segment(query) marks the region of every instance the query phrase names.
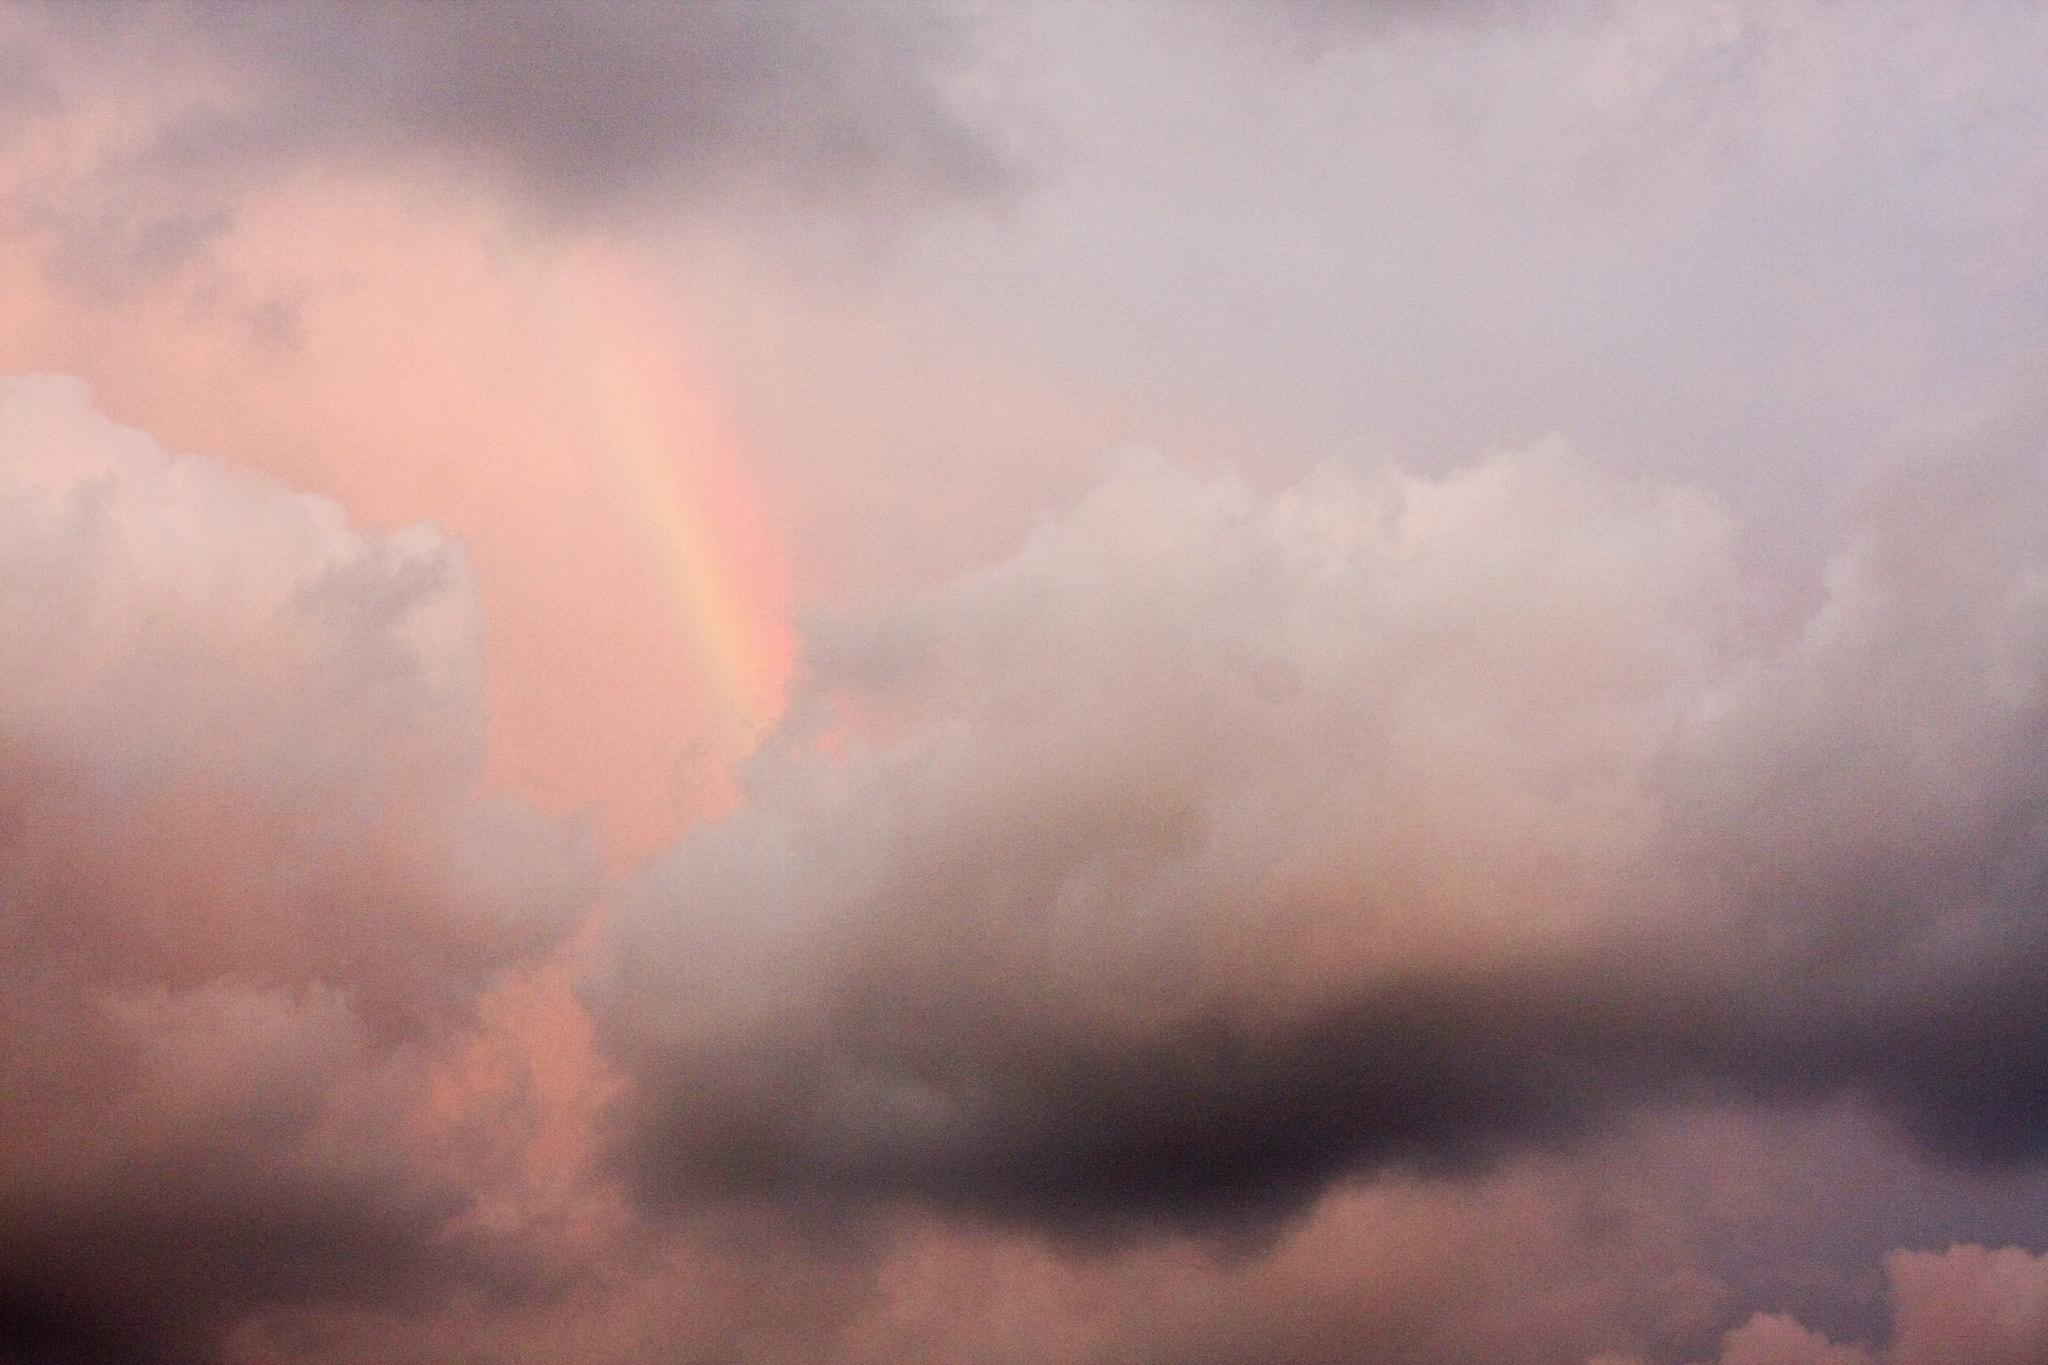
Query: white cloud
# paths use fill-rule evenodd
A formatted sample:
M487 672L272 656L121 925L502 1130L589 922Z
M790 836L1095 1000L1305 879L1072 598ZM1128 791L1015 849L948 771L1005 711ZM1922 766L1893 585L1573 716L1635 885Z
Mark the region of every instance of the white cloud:
M477 611L463 556L431 526L377 534L352 528L337 505L204 458L177 457L95 412L84 384L49 377L0 379L0 917L9 967L0 987L7 1051L0 1089L10 1120L0 1141L0 1280L10 1333L38 1331L126 1352L199 1350L228 1308L342 1279L365 1285L419 1271L429 1234L462 1192L408 1179L400 1133L426 1051L461 1023L494 975L560 942L594 888L594 867L574 832L472 791L484 743ZM274 1265L277 1245L297 1246L292 1268Z

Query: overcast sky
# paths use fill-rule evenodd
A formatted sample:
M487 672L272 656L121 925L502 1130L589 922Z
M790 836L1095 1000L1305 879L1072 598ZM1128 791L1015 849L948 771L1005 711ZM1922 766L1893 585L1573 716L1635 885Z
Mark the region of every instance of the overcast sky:
M2033 1365L2048 1356L2048 11L2027 3L1423 0L45 5L3 2L0 33L0 1361L1182 1365Z

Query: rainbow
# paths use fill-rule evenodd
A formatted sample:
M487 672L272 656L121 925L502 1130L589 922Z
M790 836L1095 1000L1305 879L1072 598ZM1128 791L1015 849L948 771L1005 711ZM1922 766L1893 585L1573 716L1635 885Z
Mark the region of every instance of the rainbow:
M786 622L787 590L784 555L719 406L686 360L687 351L655 315L623 266L586 257L564 263L549 284L547 313L553 321L560 369L600 451L637 516L694 655L714 713L713 733L723 757L738 758L751 751L780 716L795 646Z

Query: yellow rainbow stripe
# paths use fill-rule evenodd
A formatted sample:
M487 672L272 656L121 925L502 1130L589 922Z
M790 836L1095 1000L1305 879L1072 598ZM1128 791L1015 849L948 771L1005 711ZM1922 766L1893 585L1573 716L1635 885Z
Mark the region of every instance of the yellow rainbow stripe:
M785 619L786 593L783 559L728 431L709 395L684 362L684 350L661 326L618 271L586 263L562 270L552 298L562 364L597 444L641 522L713 702L719 748L733 758L752 750L780 714L794 646Z

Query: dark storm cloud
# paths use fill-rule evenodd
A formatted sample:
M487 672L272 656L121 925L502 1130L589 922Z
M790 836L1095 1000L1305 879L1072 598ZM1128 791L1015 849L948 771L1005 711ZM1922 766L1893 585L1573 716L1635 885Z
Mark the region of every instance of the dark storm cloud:
M473 1255L447 1225L475 1190L406 1133L439 1047L466 1025L495 975L561 942L594 886L594 866L575 835L512 803L472 799L484 743L477 607L461 552L428 526L377 534L353 530L337 505L198 458L171 459L148 438L105 421L75 380L0 380L0 1038L0 1359L198 1361L217 1358L223 1329L260 1304L426 1292Z
M962 92L972 36L940 6L728 2L678 5L527 3L12 5L0 22L0 148L19 153L0 205L0 230L39 245L50 273L83 298L104 302L212 262L211 248L233 229L251 194L306 173L398 177L402 183L503 194L527 223L550 229L623 224L719 202L884 223L1007 190L1022 172L999 133Z
M94 65L111 75L149 64L195 83L152 138L130 152L132 167L185 175L200 183L292 166L423 155L454 175L503 179L556 215L577 217L630 200L692 193L731 179L767 177L804 190L893 201L981 193L1007 180L1006 158L945 87L964 58L967 35L939 6L788 3L674 5L515 3L325 5L312 3L27 8L46 86L66 82L82 94L95 91Z
M1869 509L1830 569L1826 598L1797 632L1766 632L1719 511L1702 495L1602 477L1559 450L1538 450L1435 482L1321 477L1271 500L1155 470L1126 474L1007 563L873 622L816 631L813 690L731 821L693 836L643 881L592 996L617 1050L639 1077L624 1158L652 1198L896 1198L1075 1228L1155 1218L1213 1220L1298 1205L1344 1174L1381 1167L1464 1168L1647 1104L1860 1096L1952 1158L2036 1160L2048 1125L2048 932L2039 914L2048 850L2048 498L2035 460L1914 474Z
M451 1201L424 1200L372 1179L341 1180L313 1171L248 1169L239 1155L188 1162L181 1168L124 1170L60 1200L43 1197L0 1208L6 1239L0 1251L0 1359L40 1362L205 1362L219 1359L223 1331L243 1315L269 1305L302 1301L374 1303L420 1302L459 1278L476 1279L487 1269L459 1249L436 1244L436 1233L455 1209Z

